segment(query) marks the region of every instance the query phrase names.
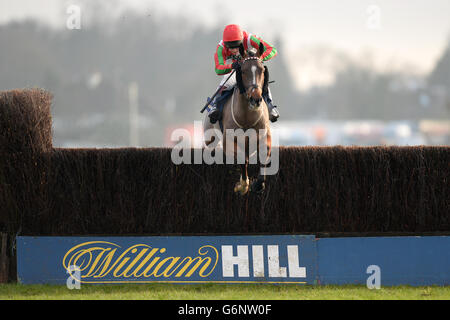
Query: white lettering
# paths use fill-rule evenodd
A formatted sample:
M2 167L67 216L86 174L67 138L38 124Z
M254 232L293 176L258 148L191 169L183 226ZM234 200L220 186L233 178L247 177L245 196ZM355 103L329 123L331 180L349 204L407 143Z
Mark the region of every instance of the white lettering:
M171 154L171 158L172 162L176 165L185 164L191 164L191 139L190 132L186 129L181 128L173 131L171 135L171 141L176 141L177 143L173 148ZM182 153L182 156L179 154Z
M379 266L377 265L369 265L366 271L367 274L371 274L372 275L368 277L366 284L368 289L380 289L381 287L381 270Z
M69 276L66 281L66 285L69 290L77 289L77 290L81 289L81 271L79 267L78 266L70 265L66 272L70 275Z
M71 5L67 8L66 13L71 16L69 16L66 21L66 25L67 29L72 30L80 30L81 28L81 9L79 6L75 5Z
M268 260L269 277L287 277L287 274L286 267L280 267L279 262L279 249L277 245L268 245L267 249L268 249Z
M252 246L253 266L253 273L254 277L264 277L264 261L263 246L259 245L254 245Z
M233 246L229 245L224 245L220 248L222 248L222 268L224 277L234 277L234 265L238 265L238 277L249 277L249 263L248 250L248 246L241 245L237 246L237 256L233 256Z
M300 267L299 264L299 257L298 246L296 245L290 245L287 247L288 255L289 277L295 277L306 278L306 268L304 267Z

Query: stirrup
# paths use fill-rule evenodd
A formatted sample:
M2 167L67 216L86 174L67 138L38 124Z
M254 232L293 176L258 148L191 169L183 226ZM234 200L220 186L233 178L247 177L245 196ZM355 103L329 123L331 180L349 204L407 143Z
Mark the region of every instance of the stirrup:
M274 106L271 99L270 99L268 94L263 94L263 98L266 103L268 110L269 116L269 120L272 122L276 122L278 119L280 115L278 110L277 107L278 106Z
M211 106L210 104L210 107L208 111L208 117L210 118L210 122L213 124L215 124L219 119L219 115L220 113L217 107L215 106Z

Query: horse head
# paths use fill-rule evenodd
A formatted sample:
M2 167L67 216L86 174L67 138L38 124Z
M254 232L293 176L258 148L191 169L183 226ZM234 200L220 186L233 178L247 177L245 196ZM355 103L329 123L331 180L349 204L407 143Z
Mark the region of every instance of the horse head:
M249 102L249 107L252 109L257 108L261 105L263 90L265 86L265 73L267 69L264 66L261 57L264 51L264 47L262 43L260 43L259 50L249 50L246 53L241 45L240 51L242 58L237 75L237 81L241 94L245 94Z

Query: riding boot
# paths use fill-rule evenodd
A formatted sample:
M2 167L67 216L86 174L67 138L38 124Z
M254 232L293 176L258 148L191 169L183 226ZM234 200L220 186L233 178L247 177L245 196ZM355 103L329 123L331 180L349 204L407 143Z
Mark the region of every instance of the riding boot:
M267 89L269 90L265 93L263 93L263 95L264 101L265 101L268 108L270 122L276 122L278 119L280 115L278 109L276 108L278 107L273 105L272 96L270 92L270 89Z
M208 115L212 124L215 124L220 118L220 111L218 107L217 106L217 100L218 96L216 96L210 103L207 110L208 110ZM208 99L209 101L209 98Z
M223 108L226 102L233 93L233 90L223 90L212 100L208 109L208 115L210 118L210 122L213 124L217 122L219 120L221 120L222 116Z

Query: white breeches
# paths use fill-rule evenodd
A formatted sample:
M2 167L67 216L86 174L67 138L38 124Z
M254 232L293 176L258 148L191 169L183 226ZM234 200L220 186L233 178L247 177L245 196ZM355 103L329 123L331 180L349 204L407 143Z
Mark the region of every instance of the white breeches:
M228 77L231 78L226 82L225 87L224 91L225 90L229 90L233 88L236 84L236 73L234 73L231 77L230 76L230 74L223 75L220 83L218 87L218 88L222 86L225 82Z

